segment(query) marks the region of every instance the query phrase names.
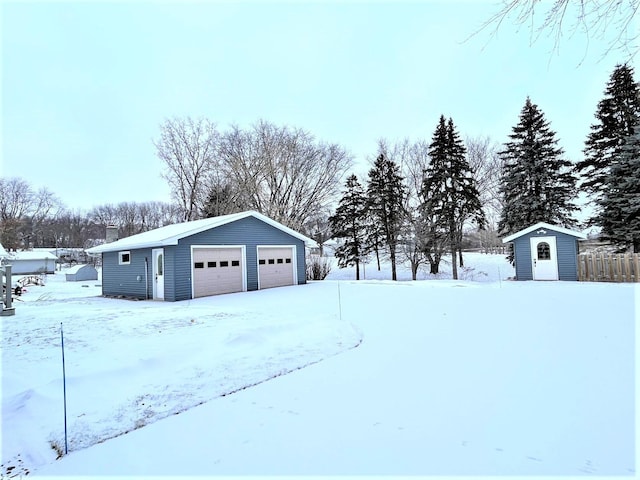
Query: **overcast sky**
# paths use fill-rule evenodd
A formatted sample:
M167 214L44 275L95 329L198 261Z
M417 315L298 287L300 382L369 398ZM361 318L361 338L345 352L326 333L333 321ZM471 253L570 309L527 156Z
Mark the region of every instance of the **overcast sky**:
M22 177L36 188L47 186L70 208L87 210L98 204L171 199L153 143L165 118L176 116L207 117L225 131L232 122L246 128L259 119L306 129L320 139L345 146L360 164L355 173L365 173L365 160L375 154L377 139L430 139L441 114L452 117L462 136L488 135L501 144L506 140L528 95L542 109L570 159L577 160L613 66L627 59L616 51L602 58L607 42L578 35L562 38L558 52L554 52L552 39L544 37L532 44L529 32L505 21L494 38L487 31L465 40L499 8L495 1L353 2L208 2L131 2L3 2L2 7L2 177Z

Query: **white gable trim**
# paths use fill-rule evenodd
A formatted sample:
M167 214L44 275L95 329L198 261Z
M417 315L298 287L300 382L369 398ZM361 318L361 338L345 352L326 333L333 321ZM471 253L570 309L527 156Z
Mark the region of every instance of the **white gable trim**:
M504 238L501 243L509 243L516 239L539 229L544 230L551 230L555 232L563 233L577 238L580 240L584 240L588 238L585 234L543 222L539 222L529 227Z
M162 227L135 235L113 242L97 246L86 250L90 254L98 254L106 252L146 248L155 248L172 245L177 245L180 239L248 217L253 217L266 223L308 244L314 243L311 239L255 211L247 211L239 213L175 224Z

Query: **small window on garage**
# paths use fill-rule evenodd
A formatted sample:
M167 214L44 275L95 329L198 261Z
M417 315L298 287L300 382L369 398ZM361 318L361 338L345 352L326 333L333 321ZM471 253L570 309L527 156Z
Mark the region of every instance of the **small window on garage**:
M220 263L220 267L227 267L229 266L229 262L227 261L221 261Z
M194 264L194 268L199 269L205 268L204 267L204 262L195 262Z
M130 252L131 251L120 251L118 255L120 265L126 265L130 264L131 257Z
M285 261L286 264L290 264L291 262L291 258L286 258Z
M214 261L211 261L207 262L207 267L210 268L215 268L217 265L218 264Z
M278 258L277 261L278 264L282 264L284 261L284 259L280 258Z
M268 262L268 264L273 265L271 264L275 264L275 260L273 259L269 259Z
M262 259L259 260L259 265L264 265L266 264L266 260Z
M240 264L241 263L237 260L233 260L232 262L232 266L234 267L238 267Z

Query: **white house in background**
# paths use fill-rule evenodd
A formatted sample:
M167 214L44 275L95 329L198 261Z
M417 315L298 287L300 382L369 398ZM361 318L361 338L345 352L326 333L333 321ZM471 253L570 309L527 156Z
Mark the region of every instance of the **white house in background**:
M12 275L36 274L45 273L51 274L55 272L57 257L49 252L37 251L23 251L10 253L8 257L3 260L3 263L12 265Z

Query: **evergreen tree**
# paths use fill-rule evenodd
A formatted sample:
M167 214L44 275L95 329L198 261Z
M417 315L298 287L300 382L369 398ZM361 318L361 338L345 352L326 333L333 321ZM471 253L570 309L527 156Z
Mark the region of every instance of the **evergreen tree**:
M435 130L429 152L431 161L425 172L421 195L424 200L423 207L424 215L430 217L430 231L435 236L441 236L444 231L452 256L452 264L453 278L458 279L457 264L457 253L461 251L462 231L464 223L468 220L475 220L482 228L484 224L484 215L472 171L466 159L466 149L457 131L451 118L447 122L442 114Z
M214 184L210 187L208 195L202 211L202 217L207 218L234 213L242 210L234 203L234 193L230 182L225 183L218 183Z
M385 245L388 249L392 268L392 280L397 280L396 263L396 253L399 239L404 222L404 202L406 194L406 187L403 182L403 178L400 173L400 169L397 164L381 153L377 158L372 169L368 172L369 178L367 190L371 220L380 227Z
M334 237L345 239L344 243L336 250L335 255L338 259L339 268L356 265L356 279L360 280L360 259L367 254L366 233L367 200L363 186L359 182L356 175L350 175L345 183L346 188L334 215L329 218L329 223Z
M606 178L604 186L604 193L599 201L600 213L596 218L597 222L602 228L602 233L615 244L626 247L632 247L635 253L640 253L640 128L636 128L636 132L626 137L625 141L611 165L609 174Z
M625 138L634 133L634 129L640 118L640 93L638 84L634 81L633 68L627 65L616 65L605 90L605 96L598 104L595 116L598 122L592 126L586 141L584 150L585 158L576 164L576 172L583 176L581 187L589 193L595 194L596 199L602 196L610 166L617 156Z
M542 221L565 227L574 227L577 223L572 214L578 209L574 203L577 179L572 172L572 163L562 158L564 151L557 146L558 141L542 111L527 98L520 115L520 120L509 136L511 140L504 145L504 150L499 153L504 161L500 189L504 205L498 225L500 235L505 236ZM513 253L508 256L513 262Z

